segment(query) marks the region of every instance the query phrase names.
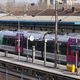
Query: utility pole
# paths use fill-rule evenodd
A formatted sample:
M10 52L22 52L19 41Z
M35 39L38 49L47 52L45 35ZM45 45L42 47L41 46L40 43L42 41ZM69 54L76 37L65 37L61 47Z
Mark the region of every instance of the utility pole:
M57 48L58 40L57 36L58 30L58 16L57 9L58 11L57 6L57 0L55 0L55 60L54 67L57 68L57 51L58 53L57 49L58 47Z
M27 56L26 60L28 63L28 37L27 40Z
M20 60L20 25L19 16L18 19L18 60Z

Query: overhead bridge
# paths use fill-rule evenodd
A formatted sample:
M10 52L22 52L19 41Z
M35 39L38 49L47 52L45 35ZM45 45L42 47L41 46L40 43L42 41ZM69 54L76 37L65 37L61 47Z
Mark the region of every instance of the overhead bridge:
M34 63L32 63L32 59L30 58L29 58L27 63L26 58L27 57L24 57L20 56L20 60L18 60L18 56L10 54L7 55L7 57L4 57L3 53L0 53L0 65L1 67L4 63L5 67L4 65L4 70L3 69L1 70L0 68L0 71L8 70L10 70L14 71L14 69L12 67L16 67L17 68L15 68L17 72L19 68L20 69L19 73L23 74L26 74L24 72L26 69L31 71L27 71L28 75L31 74L33 75L31 76L35 78L35 80L39 80L40 77L42 78L40 80L63 80L61 79L68 80L80 80L80 75L77 73L68 72L66 69L66 66L58 64L58 68L56 68L58 69L54 68L54 63L46 62L46 66L44 66L44 61L38 60L36 58ZM13 66L11 67L10 66L11 64ZM8 72L13 73L11 71ZM25 77L24 75L22 76ZM30 78L29 80L31 80ZM29 72L31 73L28 73Z

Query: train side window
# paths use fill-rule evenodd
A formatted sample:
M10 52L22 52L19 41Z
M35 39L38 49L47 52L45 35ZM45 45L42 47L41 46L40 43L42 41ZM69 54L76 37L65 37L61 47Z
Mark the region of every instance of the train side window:
M59 47L60 53L64 55L66 54L66 50L67 48L66 43L61 43L61 45Z
M3 41L2 43L4 46L5 42L5 38L3 36Z
M79 49L78 55L80 58L80 51Z
M71 55L71 48L72 47L68 46L68 55Z
M14 46L15 45L14 40L12 37L11 41L11 45Z
M76 51L74 51L74 56L76 56Z
M29 47L28 45L29 49L32 49L33 44L34 46L34 41L30 41L29 39L28 43Z
M3 37L3 45L8 45L8 39L5 37Z
M27 39L25 37L22 43L24 48L27 48Z
M13 46L14 46L14 41L13 37L9 37L8 40L8 45Z
M11 42L11 46L14 46L14 41L12 37L10 41Z
M36 50L43 51L44 51L44 43L41 41L35 41Z
M6 38L6 45L9 45L9 40L10 39Z
M8 42L7 43L10 47L11 43L10 38L7 38Z
M5 36L4 35L2 44L5 45L14 46L14 39L13 38L8 36Z
M49 42L48 40L46 48L48 48L46 50L48 51L46 52L50 52L53 53L54 51L54 43L53 42Z

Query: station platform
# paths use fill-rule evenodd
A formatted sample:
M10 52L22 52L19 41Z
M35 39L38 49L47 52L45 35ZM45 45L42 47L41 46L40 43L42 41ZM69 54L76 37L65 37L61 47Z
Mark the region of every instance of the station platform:
M66 70L66 66L58 64L57 63L57 68L54 68L54 63L48 62L46 62L46 66L44 66L44 61L38 60L36 58L34 63L32 63L32 59L30 57L27 62L26 60L26 57L24 57L20 56L20 60L18 60L18 56L17 55L7 54L7 57L4 57L4 53L0 52L0 61L2 61L6 63L9 63L22 66L25 67L26 67L37 70L50 73L51 74L56 74L56 75L68 77L72 79L79 80L80 80L80 74L78 73L73 73Z

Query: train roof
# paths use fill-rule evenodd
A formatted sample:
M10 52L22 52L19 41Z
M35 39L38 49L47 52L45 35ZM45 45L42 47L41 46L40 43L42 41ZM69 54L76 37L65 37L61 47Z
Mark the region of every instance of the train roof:
M25 23L31 25L54 25L55 23L55 16L34 16L36 17L28 16L3 16L1 17L0 18L0 23L4 22L2 23L5 24L3 23L7 24L7 23L11 24L9 23L13 24L17 24L19 20L20 23ZM58 16L58 20L60 20L59 23L61 25L80 25L80 16Z
M1 16L0 19L0 21L19 21L17 20L22 21L27 21L32 22L32 21L36 22L37 20L37 22L42 21L55 21L55 16L33 16L35 17L31 16ZM63 21L68 22L80 22L80 16L58 16L58 20L62 19L61 20Z
M46 31L40 31L30 30L26 30L28 31L23 31L24 36L28 38L28 40L30 36L33 36L35 40L38 40L43 39L44 34L48 32Z
M16 36L16 32L13 31L3 30L1 32L0 30L0 35L4 35L2 36L6 35L11 36Z
M23 34L25 38L25 37L29 39L30 38L30 36L33 36L34 37L34 40L38 40L41 41L44 40L44 35L45 35L45 38L47 41L52 41L55 40L55 34L47 34L48 32L47 31L35 31L35 30L21 30L20 32L17 31L8 31L8 30L2 30L2 31L0 31L0 36L8 35L7 36L16 36L17 35L17 33ZM69 38L75 38L75 39L80 39L80 34L79 33L69 33L69 34L64 34L64 35L59 34L57 36L58 41L60 41L60 42L67 42L69 40ZM46 34L46 35L45 35Z
M34 36L35 41L36 40L43 39L44 34L48 32L46 31L40 31L28 30L21 30L20 32L18 31L13 31L4 30L0 31L0 33L1 36L7 35L5 36L15 36L19 33L25 35L23 36L29 39L30 36Z

